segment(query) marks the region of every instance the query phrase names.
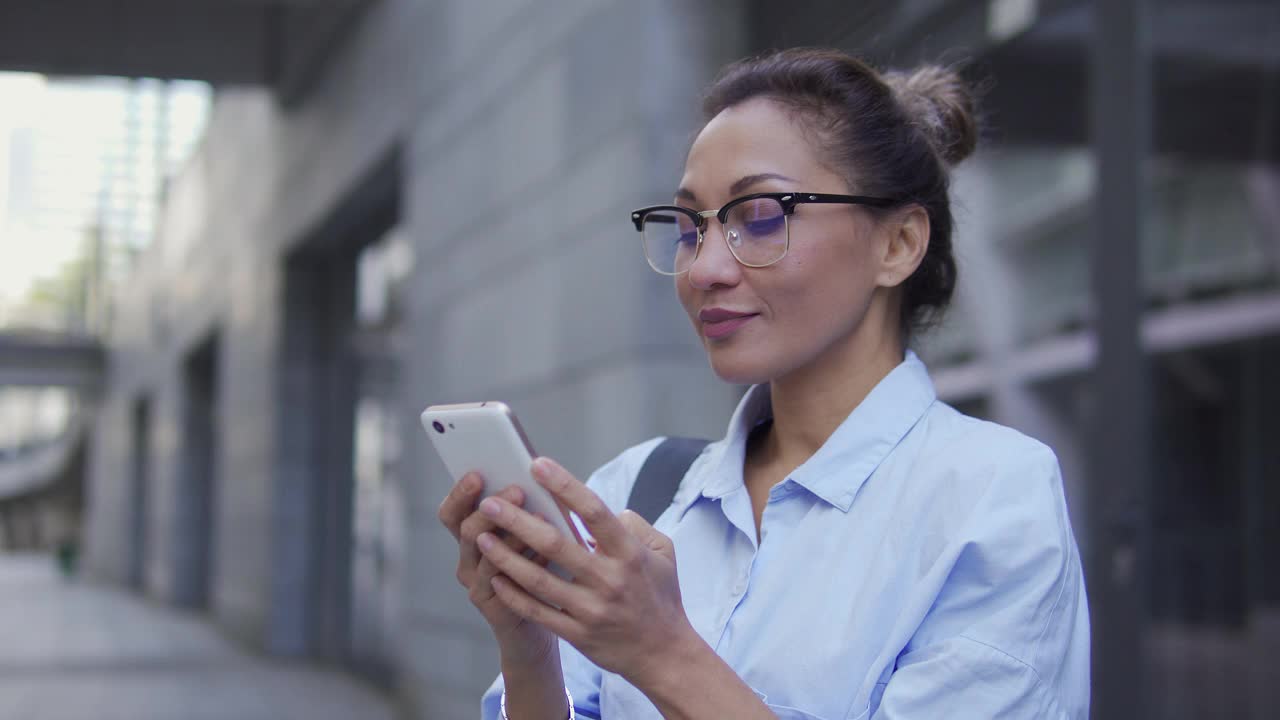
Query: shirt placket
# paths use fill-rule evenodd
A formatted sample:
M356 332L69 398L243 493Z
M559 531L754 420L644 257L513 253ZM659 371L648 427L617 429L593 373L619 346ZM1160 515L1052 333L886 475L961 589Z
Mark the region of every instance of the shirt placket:
M725 513L739 532L735 534L733 571L728 578L728 593L723 602L722 608L717 618L717 652L725 649L724 644L733 639L728 632L729 624L745 600L750 587L755 565L761 553L763 543L768 535L771 525L777 523L780 510L779 503L792 492L789 482L773 487L763 513L760 532L762 544L756 545L754 519L751 513L749 496L745 489L726 498ZM742 515L745 511L747 518L744 528Z
M754 536L754 521L751 511L749 498L744 490L739 490L725 496L721 501L721 509L726 519L735 528L729 545L728 572L723 576L724 590L718 594L714 636L716 639L715 647L719 652L725 639L725 632L729 621L745 596L756 552Z

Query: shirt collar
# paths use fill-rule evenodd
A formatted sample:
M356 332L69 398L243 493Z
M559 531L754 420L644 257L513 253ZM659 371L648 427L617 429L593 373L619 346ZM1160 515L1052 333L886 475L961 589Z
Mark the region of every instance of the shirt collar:
M889 453L916 424L937 396L926 367L913 351L908 350L902 363L884 377L839 426L813 456L792 472L788 479L847 513L856 493ZM700 494L709 498L721 498L741 487L746 443L752 429L772 416L768 384L750 387L732 416L727 433L715 456L708 458L709 474Z

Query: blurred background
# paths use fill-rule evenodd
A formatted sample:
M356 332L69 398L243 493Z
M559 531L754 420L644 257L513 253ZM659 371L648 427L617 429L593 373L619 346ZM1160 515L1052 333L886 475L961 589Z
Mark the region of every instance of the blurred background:
M450 483L416 420L426 404L500 398L516 408L535 446L582 477L626 447L660 433L719 437L742 390L714 379L666 280L648 270L627 212L670 197L698 119L698 93L725 62L767 48L814 44L841 47L888 67L958 61L984 92L986 144L955 173L960 295L945 324L918 342L944 400L1042 439L1058 452L1089 586L1094 635L1095 718L1272 718L1280 711L1280 145L1280 3L1275 0L948 0L769 2L761 0L0 0L0 717L473 717L498 664L486 628L454 581L455 546L434 515Z

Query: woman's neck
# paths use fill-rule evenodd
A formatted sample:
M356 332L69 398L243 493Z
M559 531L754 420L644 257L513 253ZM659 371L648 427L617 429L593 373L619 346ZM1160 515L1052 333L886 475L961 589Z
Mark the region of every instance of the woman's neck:
M847 341L829 349L813 362L798 370L773 380L770 385L773 422L759 449L763 457L795 468L814 454L881 380L903 361L904 355L902 344L896 333L875 332L859 338L857 333Z

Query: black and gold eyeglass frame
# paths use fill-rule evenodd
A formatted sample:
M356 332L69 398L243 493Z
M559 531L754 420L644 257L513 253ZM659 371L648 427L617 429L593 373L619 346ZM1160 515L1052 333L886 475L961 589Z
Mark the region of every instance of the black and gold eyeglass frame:
M662 275L675 276L688 271L702 246L709 218L715 217L722 226L726 243L735 259L745 267L762 268L778 263L789 250L789 218L799 204L851 204L885 209L900 203L888 198L853 195L783 192L750 194L733 199L718 210L697 211L674 205L651 206L632 211L631 219L641 236L644 253L651 268Z

